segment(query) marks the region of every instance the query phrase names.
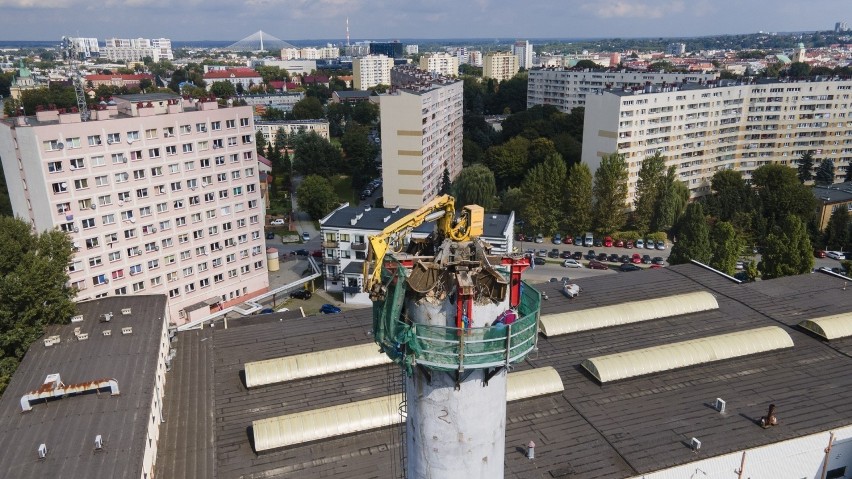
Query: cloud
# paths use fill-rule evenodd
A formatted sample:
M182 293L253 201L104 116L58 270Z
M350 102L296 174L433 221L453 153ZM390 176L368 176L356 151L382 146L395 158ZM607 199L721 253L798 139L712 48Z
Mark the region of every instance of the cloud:
M9 7L9 8L30 9L45 9L66 8L72 5L73 0L0 0L0 8Z
M580 8L584 11L591 13L601 18L635 18L658 19L674 13L678 13L683 12L685 8L683 0L673 0L653 3L639 2L632 0L599 0L595 2L583 4Z

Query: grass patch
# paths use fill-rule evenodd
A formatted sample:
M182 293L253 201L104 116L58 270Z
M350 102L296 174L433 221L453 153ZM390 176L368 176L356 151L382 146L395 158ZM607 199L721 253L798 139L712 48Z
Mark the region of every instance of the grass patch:
M331 178L330 180L333 188L338 197L341 202L349 202L351 206L358 203L352 185L352 181L351 177L343 175L339 175Z

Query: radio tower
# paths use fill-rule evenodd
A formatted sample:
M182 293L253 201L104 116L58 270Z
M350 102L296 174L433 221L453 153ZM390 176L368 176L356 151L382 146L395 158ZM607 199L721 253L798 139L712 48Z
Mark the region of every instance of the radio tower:
M350 47L350 37L349 24L349 20L347 16L346 21L346 41L347 47Z
M87 105L86 96L83 81L83 77L78 65L79 55L78 47L76 41L69 37L63 36L61 47L67 58L73 86L74 86L78 109L82 122L89 121L89 113Z

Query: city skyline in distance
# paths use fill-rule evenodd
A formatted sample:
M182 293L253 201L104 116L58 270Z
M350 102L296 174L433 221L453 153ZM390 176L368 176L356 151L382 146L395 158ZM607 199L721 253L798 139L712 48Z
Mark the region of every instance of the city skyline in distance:
M434 0L427 3L402 0L252 0L242 4L219 0L179 2L127 0L106 2L97 8L80 0L0 0L0 41L50 40L63 35L104 38L162 37L187 41L191 40L236 41L260 29L282 39L345 39L347 16L352 38L390 39L395 38L581 38L688 37L740 33L830 30L837 21L852 20L842 16L848 11L848 0L813 0L807 4L792 0L755 0L747 2L727 0L540 0L519 9L517 3L506 0L476 0L465 2Z

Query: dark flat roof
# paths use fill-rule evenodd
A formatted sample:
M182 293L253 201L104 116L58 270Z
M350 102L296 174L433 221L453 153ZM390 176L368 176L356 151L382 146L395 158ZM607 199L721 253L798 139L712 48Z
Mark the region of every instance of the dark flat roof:
M163 332L166 298L163 294L108 297L78 304L78 313L84 315L84 322L50 327L45 337L56 334L61 336L61 343L46 348L41 338L31 346L0 400L0 470L4 477L20 479L49 477L75 479L93 477L126 478L138 479L142 474L142 461L153 398L158 351ZM23 395L39 387L50 373L59 373L65 385L104 378L115 378L121 394L113 397L107 392L76 395L50 401L33 401L31 411L22 414L20 400ZM46 444L49 453L44 460L37 460L37 449L40 443ZM94 453L94 441L97 434L103 435L104 450ZM87 340L76 341L73 331L78 326L89 335ZM99 322L99 315L107 312L115 313L109 323ZM123 335L121 329L127 326L133 327L132 334ZM130 307L132 314L122 316L121 309ZM102 336L102 330L112 330L112 336Z
M629 477L693 461L815 433L852 423L851 338L827 343L791 326L805 319L852 310L852 295L843 294L844 281L826 274L813 274L740 285L693 264L578 280L584 292L572 301L558 293L558 282L539 285L549 296L542 306L542 315L698 291L708 291L718 299L718 310L550 338L539 336L539 348L517 370L549 366L556 368L565 386L564 393L509 403L507 412L505 469L508 477L569 477L574 478ZM327 317L311 317L268 324L202 333L179 334L179 346L196 352L188 354L187 369L199 372L167 390L168 402L203 405L205 396L212 396L214 414L209 418L215 439L215 477L373 478L391 477L400 470L400 434L396 427L314 442L258 455L251 449L249 428L252 420L346 403L390 394L398 390L399 368L384 366L246 390L239 375L245 362L370 342L371 310L365 309ZM793 348L600 385L578 366L585 358L771 325L785 329L796 343ZM752 420L766 413L769 402L778 405L779 426L765 431ZM192 437L208 437L209 431L166 430L166 443L188 443ZM521 452L530 440L536 441L536 460L530 461ZM727 400L727 412L721 415L709 406L718 397ZM692 436L702 440L698 456L686 445ZM160 475L179 477L184 470L164 468ZM203 462L202 450L183 462ZM214 368L212 381L199 370Z
M839 183L828 186L812 186L812 192L815 198L824 204L829 203L843 203L852 201L852 182L847 182L843 183Z

